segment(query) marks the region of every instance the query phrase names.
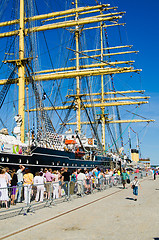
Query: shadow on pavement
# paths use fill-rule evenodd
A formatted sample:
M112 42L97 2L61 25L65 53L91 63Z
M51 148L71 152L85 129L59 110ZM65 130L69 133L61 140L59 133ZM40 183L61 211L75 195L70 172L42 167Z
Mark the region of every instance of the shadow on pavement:
M124 198L128 200L133 200L134 202L134 198L126 197L128 198Z
M117 188L121 189L125 189L122 187L117 187ZM127 189L129 188L129 184L128 187L124 188Z

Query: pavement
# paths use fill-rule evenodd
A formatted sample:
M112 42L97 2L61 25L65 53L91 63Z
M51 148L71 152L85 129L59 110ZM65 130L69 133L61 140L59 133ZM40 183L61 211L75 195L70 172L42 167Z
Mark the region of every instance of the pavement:
M125 190L119 186L107 189L104 191L100 192L80 198L74 199L72 201L64 202L55 206L48 207L37 210L33 213L31 212L26 215L21 215L14 217L0 220L0 240L4 239L11 240L92 240L159 240L159 177L155 181L150 177L140 180L141 188L139 191L138 201L134 201L132 191L129 184Z

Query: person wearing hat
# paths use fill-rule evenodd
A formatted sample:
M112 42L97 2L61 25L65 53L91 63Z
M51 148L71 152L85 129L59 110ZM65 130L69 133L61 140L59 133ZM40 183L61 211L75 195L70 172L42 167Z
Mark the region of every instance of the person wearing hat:
M137 178L137 176L135 176L134 179L131 184L131 188L133 189L133 195L135 196L134 201L137 201L138 191L138 187L139 185L141 189L141 186Z

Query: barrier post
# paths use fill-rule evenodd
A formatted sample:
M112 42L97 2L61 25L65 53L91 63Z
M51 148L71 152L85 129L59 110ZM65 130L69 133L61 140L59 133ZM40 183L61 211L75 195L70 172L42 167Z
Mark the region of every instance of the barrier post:
M110 179L110 185L108 186L113 187L113 181L111 176Z
M90 180L90 187L91 195L93 192L93 182L91 178Z
M68 182L67 185L68 188L67 201L70 200L70 182Z

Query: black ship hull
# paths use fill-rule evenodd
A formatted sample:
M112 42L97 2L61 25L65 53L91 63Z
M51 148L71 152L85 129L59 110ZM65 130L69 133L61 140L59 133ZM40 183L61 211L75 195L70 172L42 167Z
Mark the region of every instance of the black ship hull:
M69 169L80 168L93 168L96 166L108 168L110 167L112 160L113 159L103 156L95 156L95 161L89 160L78 159L75 157L75 153L56 150L45 148L38 147L32 149L32 153L30 155L16 154L0 152L0 165L5 167L6 166L13 168L12 167L16 168L21 164L25 166L38 171L42 168L48 167L50 168L59 169L63 167L68 167Z

